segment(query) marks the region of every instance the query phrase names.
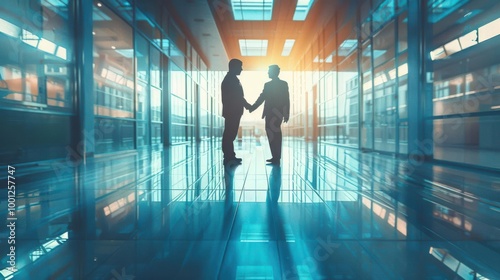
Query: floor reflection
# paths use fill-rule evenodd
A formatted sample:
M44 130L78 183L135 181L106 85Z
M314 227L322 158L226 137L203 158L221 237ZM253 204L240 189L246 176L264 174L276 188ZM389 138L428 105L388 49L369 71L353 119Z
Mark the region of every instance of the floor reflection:
M20 186L17 195L16 257L18 272L7 271L7 247L2 245L2 276L6 279L128 279L238 279L459 279L500 279L498 264L500 258L499 175L428 163L415 166L408 162L377 154L369 154L328 145L289 140L285 142L282 165L266 165L264 160L270 156L268 148L248 139L236 145L243 160L241 165L223 166L218 142L203 142L198 145L179 145L164 150L142 151L115 156L101 156L77 166L41 166L20 171L16 180ZM7 241L8 231L4 227L0 233Z

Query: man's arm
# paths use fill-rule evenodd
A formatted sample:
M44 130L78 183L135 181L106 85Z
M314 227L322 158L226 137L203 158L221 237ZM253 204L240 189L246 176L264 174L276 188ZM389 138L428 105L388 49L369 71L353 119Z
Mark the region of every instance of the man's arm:
M243 100L244 108L248 110L251 110L252 106L252 105L248 103L244 97L243 96Z
M265 87L263 91L253 105L251 105L250 112L252 112L256 110L265 100L265 91L266 93Z

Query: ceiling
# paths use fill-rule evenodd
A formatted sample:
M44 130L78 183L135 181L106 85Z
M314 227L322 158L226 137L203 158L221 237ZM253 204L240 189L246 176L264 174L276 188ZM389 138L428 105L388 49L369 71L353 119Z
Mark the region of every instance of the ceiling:
M335 12L346 1L336 0L315 0L305 20L301 21L293 21L297 0L274 0L271 20L266 21L260 20L255 21L243 20L235 21L231 4L231 0L174 0L167 2L167 7L171 10L171 14L174 18L200 55L207 63L210 69L226 71L229 59L234 58L242 59L244 70L264 70L271 64L279 64L282 70L293 70L311 44L324 29L325 25L331 20ZM253 39L268 40L266 56L243 56L240 50L239 39ZM294 39L295 43L289 56L281 56L284 44L287 39ZM330 26L329 30L336 30Z

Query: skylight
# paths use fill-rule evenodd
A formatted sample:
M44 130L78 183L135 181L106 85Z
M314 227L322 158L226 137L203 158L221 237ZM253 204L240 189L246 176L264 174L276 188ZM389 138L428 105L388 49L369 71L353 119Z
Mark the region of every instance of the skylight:
M290 53L294 45L295 41L294 39L287 39L284 44L284 45L281 56L289 56Z
M314 1L315 0L298 0L295 12L293 18L294 21L303 21L305 20L312 5Z
M273 0L231 0L231 4L234 17L234 20L239 21L245 20L250 21L256 21L271 20L272 16Z
M243 56L266 56L267 52L268 40L256 40L240 39L239 42L241 54Z

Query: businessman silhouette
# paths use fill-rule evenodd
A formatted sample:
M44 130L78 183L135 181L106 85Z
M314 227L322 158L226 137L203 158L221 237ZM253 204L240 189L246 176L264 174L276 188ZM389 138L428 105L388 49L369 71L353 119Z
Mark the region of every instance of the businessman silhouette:
M288 85L285 81L278 79L280 69L278 65L269 65L268 75L271 81L265 83L263 91L257 100L250 108L250 112L252 112L265 102L262 118L265 118L265 127L271 151L272 158L267 160L270 164L280 164L282 145L282 135L281 126L282 122L288 122L290 105Z
M223 110L222 114L225 119L225 124L222 141L222 149L224 156L224 165L229 164L227 163L237 164L241 163L242 159L236 157L234 150L234 145L233 143L237 135L241 117L244 111L243 108L250 109L250 104L245 100L243 90L239 80L236 76L241 74L243 61L236 59L231 59L229 62L229 70L224 79L221 86Z

